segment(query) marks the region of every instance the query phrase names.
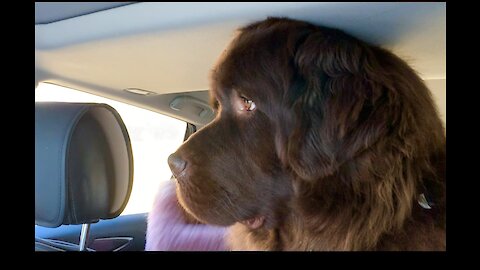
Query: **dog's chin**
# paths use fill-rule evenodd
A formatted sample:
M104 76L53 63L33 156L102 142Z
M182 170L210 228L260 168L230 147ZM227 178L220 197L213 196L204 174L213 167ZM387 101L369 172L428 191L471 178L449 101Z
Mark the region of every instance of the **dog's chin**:
M186 206L181 203L182 205L188 213L201 222L205 224L215 225L224 227L228 227L238 223L242 224L246 227L252 230L261 229L269 229L274 227L274 222L269 216L261 214L245 218L233 218L228 215L222 216L211 213L205 212L193 211Z
M231 213L220 213L212 211L209 211L209 209L198 209L198 204L185 199L182 195L181 191L177 190L177 195L178 201L185 211L199 221L205 224L215 225L220 226L227 227L233 225L238 221L232 217Z
M248 228L254 230L263 228L268 229L274 226L274 222L271 216L262 214L259 214L246 217L239 218L235 218L231 212L227 213L221 213L210 211L207 209L196 209L195 203L187 201L182 197L181 192L178 192L178 198L179 204L183 207L185 211L199 221L205 224L215 225L219 226L228 227L238 223L242 224Z

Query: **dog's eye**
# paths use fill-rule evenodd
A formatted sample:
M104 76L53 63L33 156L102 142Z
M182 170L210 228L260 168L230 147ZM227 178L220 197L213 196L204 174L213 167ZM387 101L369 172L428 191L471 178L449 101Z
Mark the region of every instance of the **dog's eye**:
M242 106L241 110L250 111L252 111L256 109L256 105L253 101L248 99L244 97L241 97L243 101L243 108Z

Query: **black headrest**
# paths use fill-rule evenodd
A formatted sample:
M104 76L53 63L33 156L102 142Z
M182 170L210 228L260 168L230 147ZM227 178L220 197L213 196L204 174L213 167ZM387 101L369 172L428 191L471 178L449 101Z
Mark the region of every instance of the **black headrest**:
M130 140L125 126L119 114L111 107L105 104L44 102L37 102L35 106L35 223L40 226L51 227L57 227L63 224L74 224L93 223L101 219L108 219L116 217L122 212L128 201L131 192L133 181L133 160Z

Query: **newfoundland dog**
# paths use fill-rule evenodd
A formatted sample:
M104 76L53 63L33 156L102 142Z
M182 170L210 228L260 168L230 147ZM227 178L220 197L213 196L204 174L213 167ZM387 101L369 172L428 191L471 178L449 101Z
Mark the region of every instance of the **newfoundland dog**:
M338 30L284 18L270 18L243 27L219 60L211 75L211 99L217 115L212 122L191 136L168 160L177 181L178 200L188 213L202 223L231 227L228 233L228 244L230 250L301 250L305 251L410 250L446 250L445 215L445 131L429 91L420 77L401 59L385 49L369 44Z

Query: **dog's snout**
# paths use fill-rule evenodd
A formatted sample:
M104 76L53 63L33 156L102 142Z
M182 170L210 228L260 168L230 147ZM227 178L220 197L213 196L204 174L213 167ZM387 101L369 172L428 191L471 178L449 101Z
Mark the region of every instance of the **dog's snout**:
M180 174L186 169L187 163L184 159L181 158L178 154L174 153L168 157L168 163L171 170L175 177L176 177Z

